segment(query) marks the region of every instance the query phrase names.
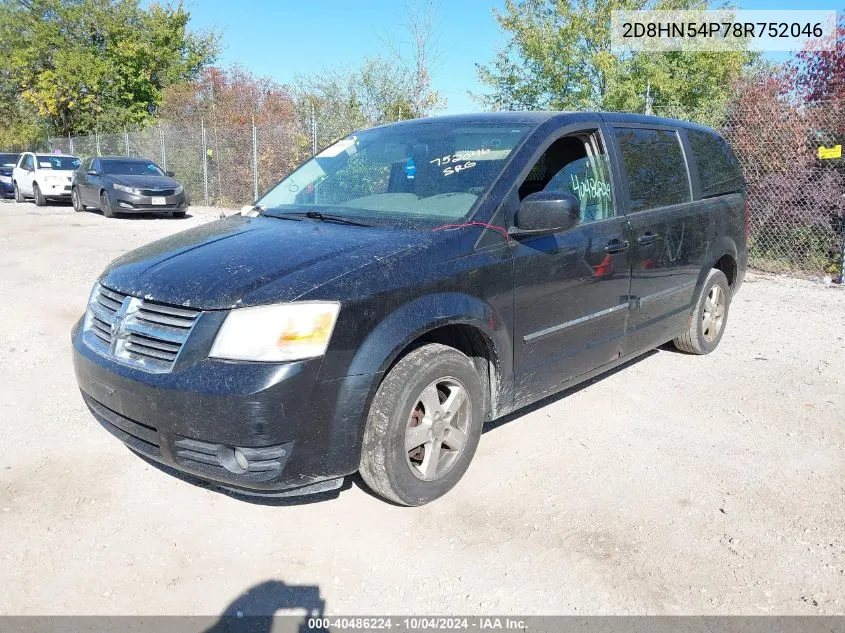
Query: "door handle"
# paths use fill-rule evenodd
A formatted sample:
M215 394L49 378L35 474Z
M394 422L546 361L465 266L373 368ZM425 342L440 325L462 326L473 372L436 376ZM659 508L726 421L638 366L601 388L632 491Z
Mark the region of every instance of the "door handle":
M612 254L618 253L624 251L629 248L629 242L616 239L612 239L604 248L605 252Z
M640 236L636 240L638 245L648 245L653 243L660 239L660 235L648 232Z

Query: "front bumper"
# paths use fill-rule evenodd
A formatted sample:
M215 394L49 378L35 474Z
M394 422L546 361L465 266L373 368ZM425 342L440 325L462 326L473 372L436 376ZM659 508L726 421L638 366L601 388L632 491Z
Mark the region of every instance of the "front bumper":
M124 213L185 212L190 204L185 191L169 196L148 196L132 194L111 188L109 195L114 211Z
M82 341L81 322L72 331L74 371L85 402L99 423L137 453L189 475L246 493L268 493L309 486L348 475L358 470L365 413L376 375L353 376L329 381L317 380L321 359L284 363L250 363L221 361L205 358L192 363L176 365L172 372L153 374L116 362L93 351ZM235 447L248 462L246 470L234 458Z
M71 184L70 180L62 180L64 181L38 183L42 193L45 198L69 198L71 195Z
M14 187L10 178L9 182L0 181L0 196L5 197L10 197L14 196Z

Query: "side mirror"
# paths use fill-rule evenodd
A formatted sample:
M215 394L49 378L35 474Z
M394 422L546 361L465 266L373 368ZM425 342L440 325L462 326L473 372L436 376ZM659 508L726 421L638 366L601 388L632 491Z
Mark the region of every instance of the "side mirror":
M99 174L100 173L95 170L91 169L86 171L86 174L90 176L98 176Z
M167 171L166 170L165 175L169 177L173 177L175 176L175 172L173 171Z
M564 231L574 227L580 222L580 201L573 195L566 192L536 192L525 197L518 208L515 220L515 227L509 231L514 235L536 235Z

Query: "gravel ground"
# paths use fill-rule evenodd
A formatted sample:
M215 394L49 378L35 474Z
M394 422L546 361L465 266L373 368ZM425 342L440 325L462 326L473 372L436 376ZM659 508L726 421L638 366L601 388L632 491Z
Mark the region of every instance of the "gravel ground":
M247 613L323 607L327 613L716 614L845 614L845 371L845 291L795 279L751 276L734 301L726 333L716 353L699 358L661 349L587 385L506 419L487 431L467 476L447 497L416 510L394 507L369 496L355 481L336 495L280 505L250 503L171 477L133 455L96 423L83 404L72 374L69 329L82 312L93 280L112 258L146 242L212 219L217 211L195 208L187 219L134 218L107 220L95 212L76 214L68 207L0 204L0 501L0 614L219 614L244 592L252 593L234 603Z

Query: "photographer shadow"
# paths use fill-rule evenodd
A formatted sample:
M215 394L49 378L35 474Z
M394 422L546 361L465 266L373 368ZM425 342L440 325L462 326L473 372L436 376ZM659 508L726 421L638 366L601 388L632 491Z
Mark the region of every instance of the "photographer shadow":
M214 625L207 629L205 633L283 633L290 631L309 632L325 630L309 626L309 619L322 617L325 611L325 603L320 594L319 586L309 585L288 585L281 581L269 580L252 587L238 596L228 605ZM306 615L277 615L278 611L304 610Z

